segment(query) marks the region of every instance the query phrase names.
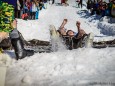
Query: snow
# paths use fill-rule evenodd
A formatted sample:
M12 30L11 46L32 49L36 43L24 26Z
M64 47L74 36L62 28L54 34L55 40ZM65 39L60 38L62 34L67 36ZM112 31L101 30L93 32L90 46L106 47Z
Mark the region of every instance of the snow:
M11 59L9 55L7 54L0 54L0 66L7 66L11 64Z
M60 48L62 47L61 45L59 50L60 51L49 53L37 53L31 57L27 57L23 59L17 61L13 59L12 64L7 70L6 81L6 86L95 86L93 85L99 86L106 85L108 86L115 85L115 56L115 48L94 49L92 48L82 48L71 50L67 50L63 48ZM50 41L49 26L51 24L55 25L57 29L58 29L64 18L68 18L68 22L66 26L64 26L68 29L71 29L77 32L76 23L78 19L81 23L81 28L85 30L88 33L92 32L93 34L94 32L95 39L94 37L94 41L115 39L114 35L110 36L107 34L102 34L99 28L98 27L100 17L95 16L89 16L87 12L87 10L72 7L72 2L69 0L69 2L71 2L70 6L64 7L66 6L62 6L48 5L48 9L45 9L40 12L40 16L38 20L29 20L25 21L25 20L18 19L18 29L22 34L26 40L36 39ZM103 23L101 24L105 24L107 28L105 29L109 28L109 27L108 23Z
M98 28L101 29L101 33L106 34L104 35L115 36L115 24L114 23L108 24L108 19L105 17L104 17L102 22L99 22L98 24Z
M7 83L6 86L17 86L18 84L22 84L21 81L25 76L30 76L29 77L29 78L27 77L25 81L25 82L30 83L31 83L31 86L70 86L73 84L77 85L78 84L83 84L83 81L85 81L85 84L88 84L88 82L105 82L109 83L110 82L114 82L115 78L114 76L115 72L115 67L114 69L115 64L114 62L115 60L114 55L115 57L115 53L114 48L108 49L90 49L92 48L87 49L79 48L80 49L70 51L68 50L59 52L49 53L43 54L45 53L40 54L38 53L33 56L32 57L23 59L24 60L15 61L9 69L8 71L7 80L6 78ZM108 78L105 78L106 77Z

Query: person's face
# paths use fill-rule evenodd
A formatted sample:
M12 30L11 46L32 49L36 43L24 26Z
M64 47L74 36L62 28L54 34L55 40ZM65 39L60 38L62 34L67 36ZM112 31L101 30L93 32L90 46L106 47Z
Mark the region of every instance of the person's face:
M73 31L69 31L68 34L70 36L74 36L74 32Z

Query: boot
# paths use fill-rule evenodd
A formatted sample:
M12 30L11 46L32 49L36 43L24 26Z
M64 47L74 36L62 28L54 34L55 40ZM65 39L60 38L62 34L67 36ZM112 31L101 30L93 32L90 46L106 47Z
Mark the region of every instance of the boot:
M22 40L20 35L19 34L18 30L16 29L14 29L10 34L11 42L13 47L15 51L17 61L19 59L21 59L27 56L32 56L34 53L34 51L30 50L26 50L24 49L24 45L23 40Z

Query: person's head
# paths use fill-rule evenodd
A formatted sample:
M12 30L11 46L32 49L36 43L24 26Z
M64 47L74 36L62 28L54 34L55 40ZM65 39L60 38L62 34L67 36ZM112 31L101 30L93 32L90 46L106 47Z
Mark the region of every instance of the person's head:
M74 31L70 30L69 30L65 33L69 36L74 36Z

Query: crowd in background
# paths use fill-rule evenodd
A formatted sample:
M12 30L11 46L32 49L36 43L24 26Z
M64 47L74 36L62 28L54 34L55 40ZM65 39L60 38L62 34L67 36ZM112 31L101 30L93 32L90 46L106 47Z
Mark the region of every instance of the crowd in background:
M17 18L21 18L26 20L27 19L38 19L39 17L39 11L43 9L46 9L47 7L47 3L52 4L56 3L55 2L55 0L17 0L17 6L15 10L15 17ZM61 0L61 4L65 3L68 1L66 0Z
M38 19L39 15L39 11L43 9L44 8L45 9L48 7L46 6L47 0L23 0L25 1L21 0L17 0L17 8L15 10L15 14L16 18L29 19Z
M2 1L7 3L11 5L13 5L14 9L14 13L15 13L14 17L17 18L21 18L26 20L27 19L38 19L39 18L39 14L40 10L45 9L47 9L47 4L54 4L55 2L55 0L2 0ZM66 0L59 0L62 5L68 1Z
M102 0L96 0L98 1L94 0L88 0L87 3L87 9L90 10L91 14L91 15L98 14L96 15L101 15L102 17L106 16L115 17L115 0L109 0L109 2L108 3Z

